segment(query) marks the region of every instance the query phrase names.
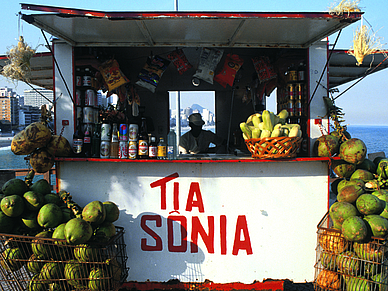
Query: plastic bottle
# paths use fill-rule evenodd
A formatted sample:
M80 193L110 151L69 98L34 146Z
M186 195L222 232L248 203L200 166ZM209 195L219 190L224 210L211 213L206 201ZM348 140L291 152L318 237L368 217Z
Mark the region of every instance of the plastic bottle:
M168 144L167 149L167 158L170 160L176 159L177 157L177 149L176 138L176 134L174 130L170 130L169 134L168 132L167 141Z
M83 156L83 149L84 135L82 129L81 117L77 119L77 124L76 129L73 135L73 151L75 156L79 157Z
M92 142L91 144L92 138L92 129L91 124L85 124L84 138L84 142L83 147L84 156L89 158L90 157L92 156Z
M95 129L92 138L92 157L100 157L100 152L101 134L101 125L102 124L99 123L95 124Z

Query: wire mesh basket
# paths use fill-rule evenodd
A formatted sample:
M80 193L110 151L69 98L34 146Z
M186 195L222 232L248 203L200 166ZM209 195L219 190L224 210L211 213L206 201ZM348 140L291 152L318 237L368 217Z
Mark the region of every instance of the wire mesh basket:
M340 230L332 228L333 224L328 212L318 224L317 237L316 257L314 283L314 289L317 291L327 290L362 291L384 291L388 290L388 268L387 255L388 247L386 238L379 238L371 237L371 239L364 243L351 242L345 239Z
M302 141L302 137L269 137L267 138L263 138L249 139L245 140L246 145L248 149L251 153L253 158L264 159L295 158L299 149Z
M118 290L126 279L128 274L126 246L124 242L124 228L116 226L116 234L107 243L91 243L79 245L70 245L64 240L40 237L5 234L0 234L0 290L8 291L23 290L89 290L100 291Z

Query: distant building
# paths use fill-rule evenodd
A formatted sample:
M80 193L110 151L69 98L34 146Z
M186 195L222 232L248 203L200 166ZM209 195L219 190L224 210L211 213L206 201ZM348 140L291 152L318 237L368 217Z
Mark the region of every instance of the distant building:
M40 118L41 112L40 107L38 107L25 105L20 107L19 116L19 124L21 128L23 128L34 122L38 122Z
M9 123L11 123L11 98L7 96L5 97L1 96L3 97L0 97L0 120L2 121L6 121Z
M28 106L32 106L40 108L42 105L51 104L53 101L53 92L52 90L42 89L39 89L35 90L24 90L24 105Z

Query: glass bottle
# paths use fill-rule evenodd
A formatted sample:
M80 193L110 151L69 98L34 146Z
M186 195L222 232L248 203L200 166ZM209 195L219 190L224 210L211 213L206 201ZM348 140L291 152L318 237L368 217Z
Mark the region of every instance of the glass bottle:
M176 135L174 130L170 130L167 137L167 158L170 160L176 159L177 155L177 150Z
M156 159L157 157L158 152L157 147L156 138L155 136L151 136L150 138L149 151L148 149L149 154L149 158L152 159Z
M102 124L99 123L95 124L95 129L92 138L92 157L100 157L100 152L101 134L101 125Z
M92 126L89 122L89 124L85 124L84 138L83 141L84 141L83 148L84 156L88 158L92 156L92 142L91 144L92 138Z
M148 139L149 139L147 131L146 118L144 117L142 117L141 127L140 128L138 142L138 158L140 159L144 159L148 158L148 146L149 148Z
M74 155L78 157L84 156L83 155L83 147L84 135L82 129L81 118L78 118L77 121L76 129L73 135L73 146L72 144Z
M167 153L167 147L166 145L163 137L160 137L159 144L158 142L157 149L157 159L166 159Z
M118 132L118 128L117 123L113 123L112 128L112 132L110 148L110 158L118 158L119 154L119 143Z

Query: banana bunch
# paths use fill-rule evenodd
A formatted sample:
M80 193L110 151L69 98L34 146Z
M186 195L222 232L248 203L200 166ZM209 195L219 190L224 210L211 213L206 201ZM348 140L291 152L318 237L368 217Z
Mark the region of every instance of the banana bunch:
M284 136L291 137L302 137L302 132L299 124L287 124L286 120L288 117L288 111L284 109L277 114L265 109L262 114L258 113L252 114L246 121L240 123L240 128L243 134L244 141L245 140L253 138L278 137Z

